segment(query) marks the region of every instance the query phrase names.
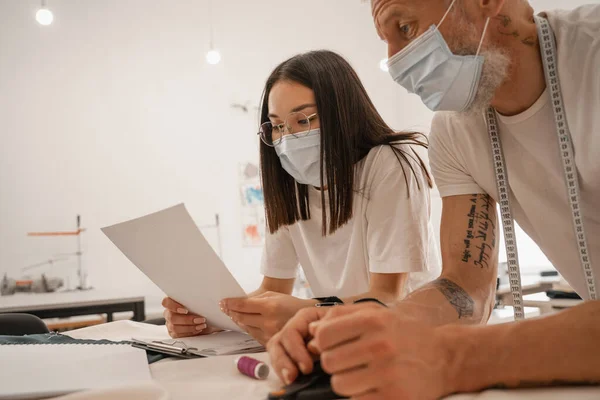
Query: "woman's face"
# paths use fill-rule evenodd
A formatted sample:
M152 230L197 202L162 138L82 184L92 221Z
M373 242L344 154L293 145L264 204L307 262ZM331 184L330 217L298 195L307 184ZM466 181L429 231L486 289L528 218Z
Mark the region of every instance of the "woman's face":
M279 81L271 89L268 100L269 118L272 125L272 139L275 145L284 135L303 133L320 127L315 100L314 92L310 89L298 83L290 81Z

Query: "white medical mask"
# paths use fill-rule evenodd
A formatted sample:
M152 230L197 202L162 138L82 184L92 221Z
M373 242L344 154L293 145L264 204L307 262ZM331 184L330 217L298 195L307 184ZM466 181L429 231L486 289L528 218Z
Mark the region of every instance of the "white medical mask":
M275 144L275 149L283 167L298 183L319 187L321 186L320 167L321 143L320 129L315 129L310 131L302 136L286 135L279 142Z
M425 105L433 111L465 111L472 103L477 92L484 62L484 57L479 55L490 19L487 20L477 52L475 56L468 56L454 55L447 44L439 29L457 0L454 0L437 26L432 25L429 30L417 38L406 47L388 60L389 73L394 80L410 92L419 95Z

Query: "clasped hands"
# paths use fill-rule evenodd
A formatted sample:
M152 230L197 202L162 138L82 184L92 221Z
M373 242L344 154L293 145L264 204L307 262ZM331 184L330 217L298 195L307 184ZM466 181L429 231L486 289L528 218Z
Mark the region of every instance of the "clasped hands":
M320 358L323 369L332 375L332 387L338 394L360 400L391 399L436 399L454 392L455 378L452 373L453 353L441 328L434 328L414 320L402 318L397 311L372 303L322 308L314 307L316 300L305 300L279 293L268 292L253 297L224 299L220 302L221 310L226 314L241 328L267 347L274 370L283 382L290 384L301 374L311 373L314 360ZM207 325L203 317L189 313L183 306L168 298L163 301L169 334L174 337L182 337L213 333L219 330Z
M331 383L334 391L340 395L362 400L401 399L437 399L453 392L456 381L451 368L453 354L443 331L439 328L433 328L417 321L403 318L398 311L373 303L365 303L331 308L307 308L299 311L269 342L267 346L272 366L279 377L287 384L293 382L300 373L308 374L312 371L314 359L320 358L323 369L332 375Z

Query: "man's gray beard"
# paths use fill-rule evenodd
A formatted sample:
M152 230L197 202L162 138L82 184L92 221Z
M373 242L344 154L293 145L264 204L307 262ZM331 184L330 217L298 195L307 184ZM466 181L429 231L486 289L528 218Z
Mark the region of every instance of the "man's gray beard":
M473 101L469 107L458 114L465 116L480 116L490 105L497 89L504 81L508 75L511 62L509 55L504 51L496 47L485 47L486 42L484 37L484 44L483 49L480 54L484 59L479 85ZM475 55L483 32L477 30L473 24L469 22L468 18L460 4L457 4L456 15L454 22L457 34L451 39L450 48L454 50L454 54L459 55ZM488 37L490 28L488 27L486 38Z
M511 61L509 56L504 52L498 49L489 49L480 53L484 58L481 76L478 88L472 104L465 110L459 113L471 117L476 115L480 116L486 109L490 107L491 103L497 89L504 81L507 77Z

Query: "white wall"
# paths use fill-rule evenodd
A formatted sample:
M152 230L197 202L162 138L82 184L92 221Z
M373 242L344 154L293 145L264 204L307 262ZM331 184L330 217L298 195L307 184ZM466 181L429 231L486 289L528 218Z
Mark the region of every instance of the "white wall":
M223 62L215 67L203 62L208 45L205 0L48 0L56 19L52 26L42 27L34 21L38 0L0 0L0 271L19 277L21 267L43 260L55 253L73 251L73 242L67 239L34 239L25 237L27 231L71 229L77 213L81 214L86 228L85 249L92 282L97 288L146 294L150 307L157 306L162 293L130 264L99 231L100 227L157 210L184 201L199 225L210 224L215 213L221 214L224 260L244 287L252 290L260 280L258 272L260 249L242 247L237 172L239 162L257 160L256 122L254 110L249 116L230 108L231 102L258 102L262 86L271 69L285 58L303 50L322 48L334 49L347 57L357 70L380 112L394 128L427 130L432 115L414 96L410 96L377 67L386 49L373 30L369 6L357 0L306 0L301 2L274 0L213 0L216 26L216 44L223 54ZM571 7L584 1L536 1L535 7ZM529 243L520 252L532 264L544 261ZM215 232L205 231L214 244ZM439 198L434 213L439 216Z

